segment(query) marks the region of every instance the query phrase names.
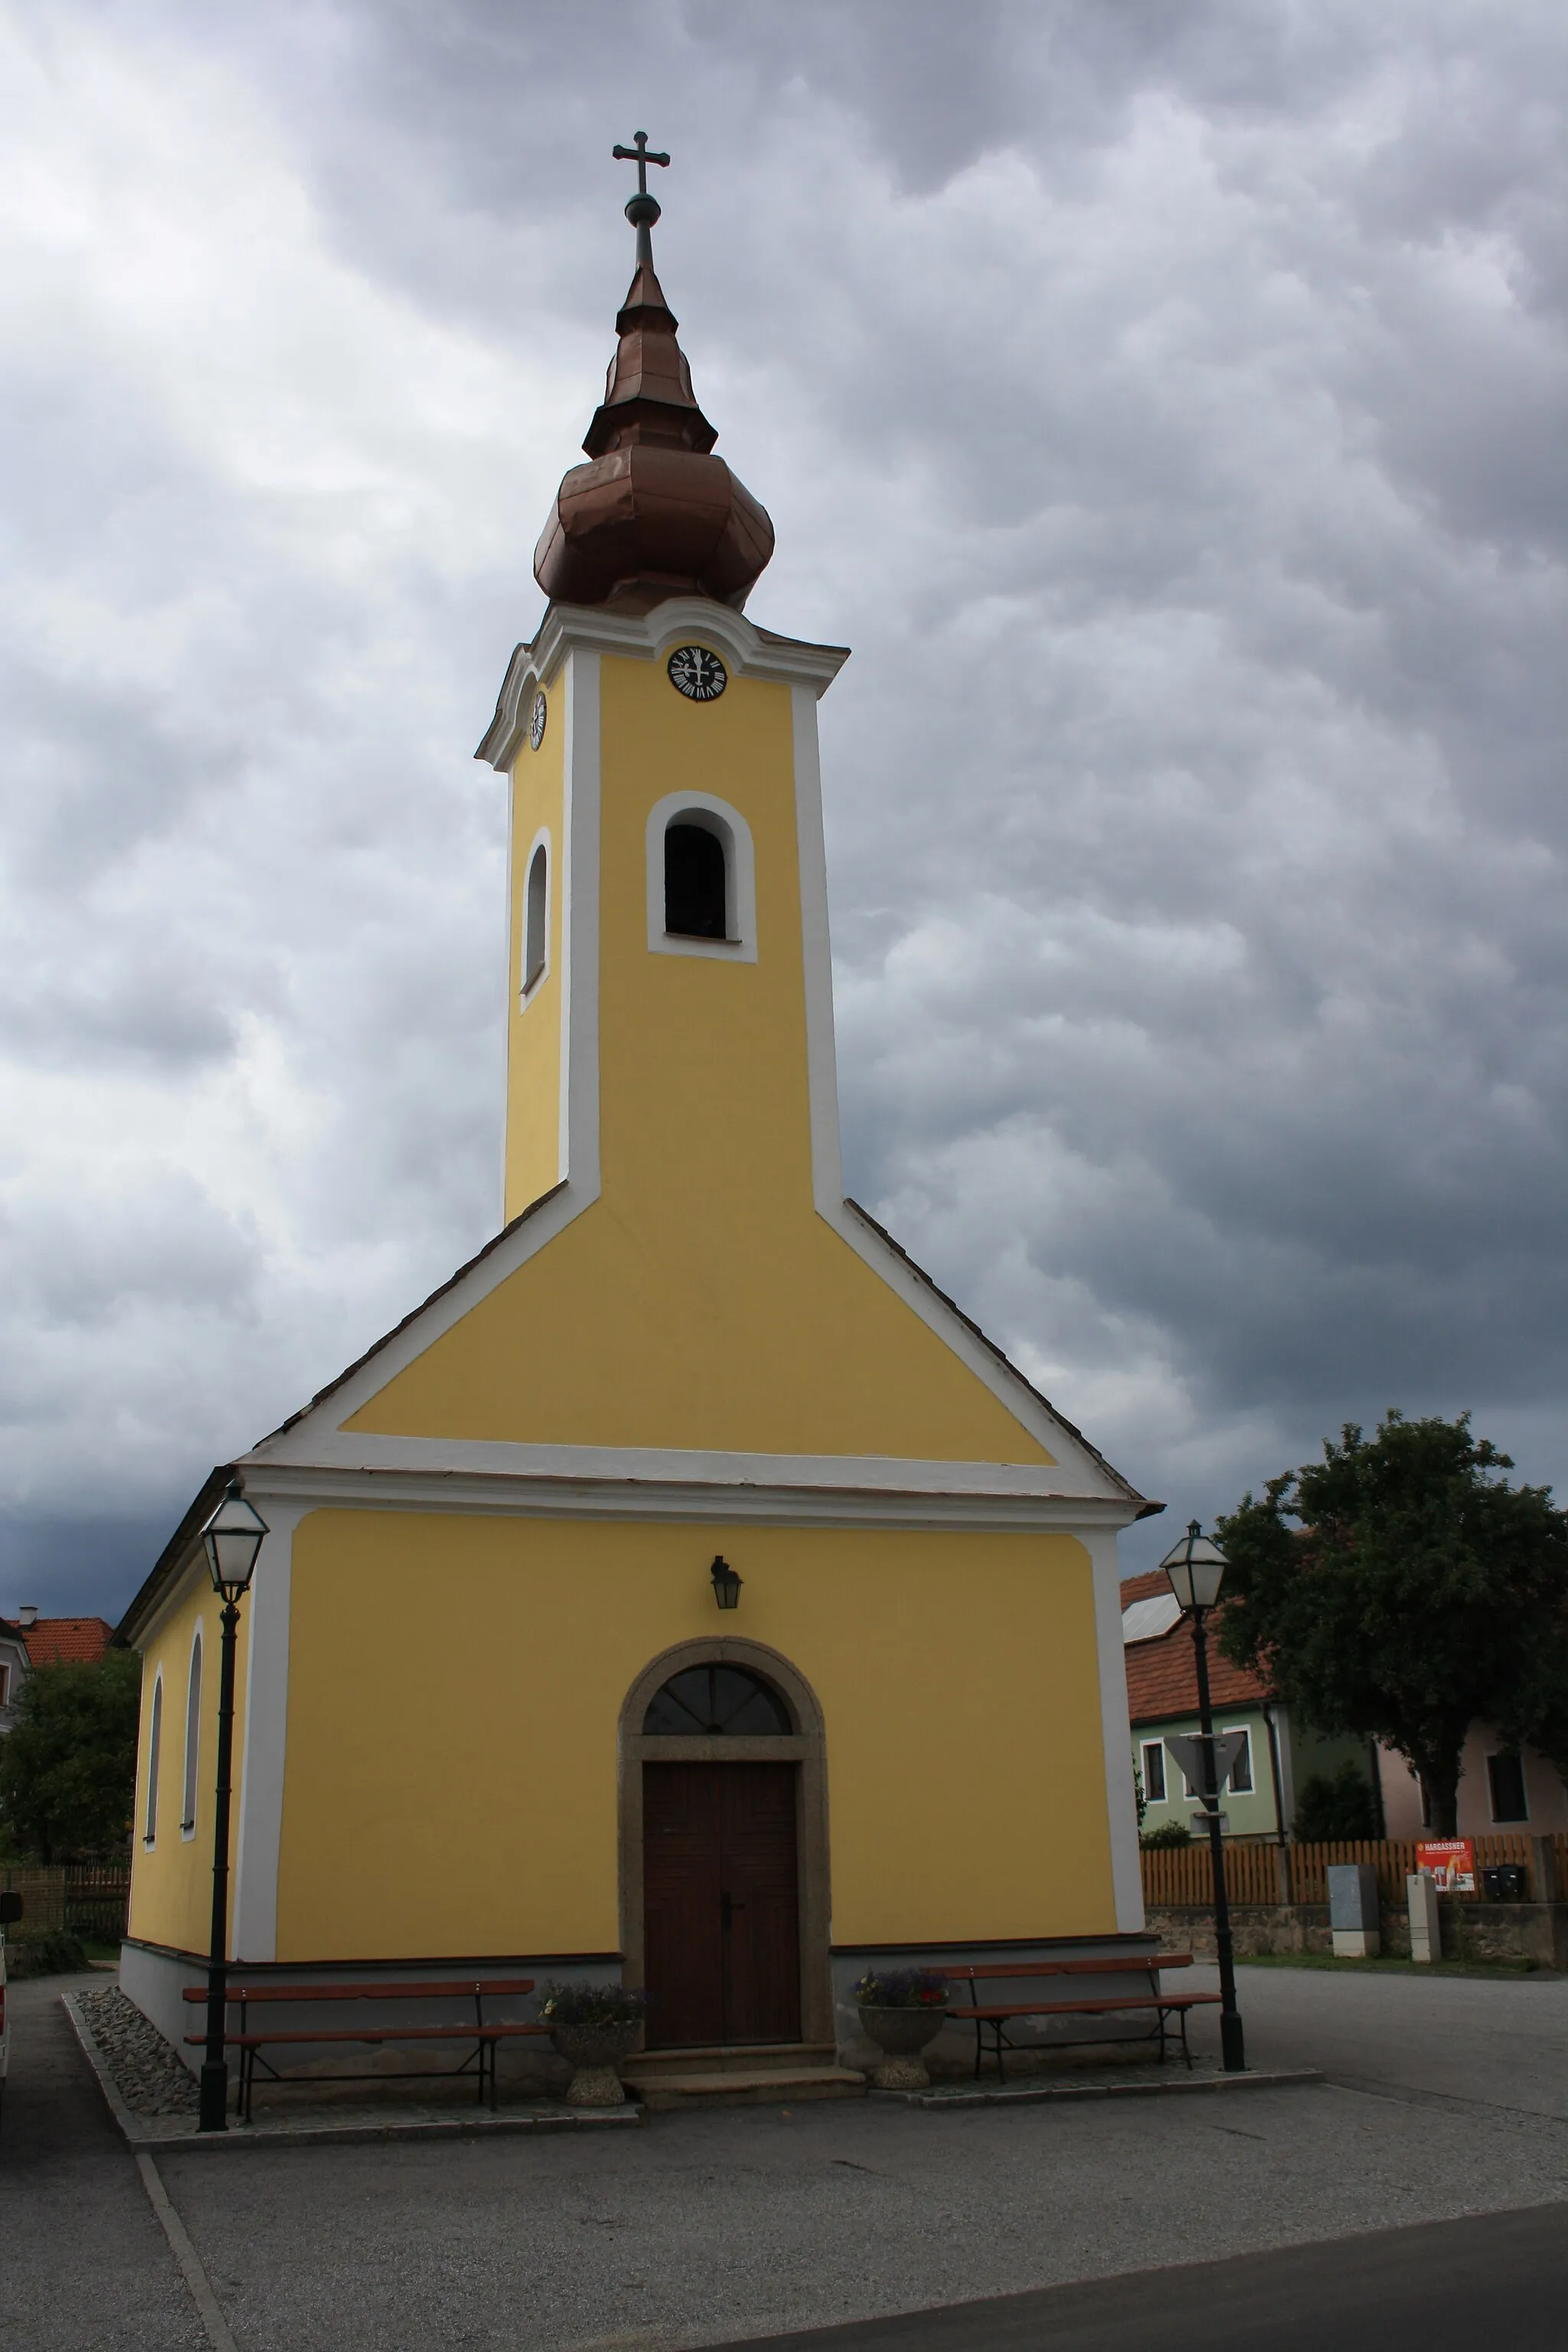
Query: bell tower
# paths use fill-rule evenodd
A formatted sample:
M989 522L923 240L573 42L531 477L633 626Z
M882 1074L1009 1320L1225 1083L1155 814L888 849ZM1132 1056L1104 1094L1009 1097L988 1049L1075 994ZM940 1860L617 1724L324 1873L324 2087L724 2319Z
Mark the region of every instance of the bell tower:
M806 1007L814 1001L829 1074L832 1034L814 707L847 656L770 635L742 618L744 601L773 551L769 516L719 456L653 264L647 166L666 163L641 134L616 153L637 163L639 186L625 209L637 232L637 257L605 389L582 445L588 459L565 475L534 556L535 575L551 602L537 639L516 652L480 753L509 777L510 798L508 1103L504 1212L509 1222L561 1183L584 1205L604 1187L636 1193L625 1211L699 1219L715 1249L733 1220L713 1195L743 1192L753 1216L787 1184L809 1204L813 1127ZM824 1173L837 1186L836 1107L825 1097Z

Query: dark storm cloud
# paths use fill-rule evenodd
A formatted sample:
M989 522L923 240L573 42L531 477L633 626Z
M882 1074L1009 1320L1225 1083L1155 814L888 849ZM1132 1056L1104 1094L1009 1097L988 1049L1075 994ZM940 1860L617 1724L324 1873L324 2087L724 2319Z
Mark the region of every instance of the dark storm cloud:
M629 253L608 145L641 124L671 151L659 261L721 446L775 515L780 551L752 603L763 624L856 646L823 716L850 1181L1131 1476L1205 1513L1308 1451L1344 1416L1468 1404L1541 1475L1561 1476L1568 993L1563 938L1565 21L1549 6L1279 5L686 5L101 7L82 4L0 19L16 152L0 204L0 395L5 416L0 609L7 710L0 1265L14 1318L0 1456L17 1549L61 1606L122 1600L131 1553L205 1468L298 1403L491 1228L499 1149L500 796L468 760L510 646L536 621L531 545L595 400ZM106 1497L99 1523L79 1511L84 1462Z

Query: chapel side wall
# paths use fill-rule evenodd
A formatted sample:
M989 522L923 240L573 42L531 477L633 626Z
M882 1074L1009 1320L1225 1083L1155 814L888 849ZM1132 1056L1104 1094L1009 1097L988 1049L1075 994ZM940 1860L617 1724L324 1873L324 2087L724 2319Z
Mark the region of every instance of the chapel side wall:
M128 1934L134 1938L186 1951L205 1951L210 1941L222 1605L203 1570L192 1568L182 1591L142 1643L142 1676ZM195 1824L189 1833L182 1830L187 1696L193 1637L199 1622L203 1641ZM240 1807L240 1771L243 1754L248 1602L242 1600L237 1634L230 1849L231 1919ZM153 1845L145 1843L152 1706L160 1671L164 1685L156 1834Z
M561 1089L564 990L563 967L566 862L564 839L564 748L568 727L569 670L565 664L545 682L547 715L544 735L536 751L525 732L510 779L509 908L507 1116L504 1215L508 1222L560 1181L561 1170ZM542 834L545 836L548 864L548 955L545 973L521 999L527 878L534 845Z
M617 1718L628 1687L649 1662L678 1642L728 1633L767 1644L788 1659L814 1687L826 1717L833 1939L841 1946L1115 1932L1090 1568L1085 1549L1068 1535L897 1533L320 1510L304 1520L295 1539L288 1739L279 1902L278 1960L613 1953L619 1948ZM419 1645L417 1715L393 1702L412 1672L407 1630L439 1611L441 1640ZM708 1577L716 1549L746 1579L739 1612L720 1617Z

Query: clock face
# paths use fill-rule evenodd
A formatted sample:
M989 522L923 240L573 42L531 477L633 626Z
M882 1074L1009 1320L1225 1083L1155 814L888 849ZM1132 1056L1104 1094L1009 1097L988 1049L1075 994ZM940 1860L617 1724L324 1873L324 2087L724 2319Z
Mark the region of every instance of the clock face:
M729 681L725 666L717 655L700 646L688 645L676 649L669 656L667 667L671 682L687 698L699 702L710 702L722 694Z
M545 731L547 717L547 706L545 694L542 690L536 693L531 709L529 733L531 746L535 751L539 749Z

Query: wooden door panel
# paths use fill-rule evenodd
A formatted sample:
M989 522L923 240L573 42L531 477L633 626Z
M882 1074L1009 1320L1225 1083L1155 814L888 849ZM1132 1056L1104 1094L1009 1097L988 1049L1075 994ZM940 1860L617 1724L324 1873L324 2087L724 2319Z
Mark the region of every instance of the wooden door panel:
M649 2047L797 2040L800 2030L795 1767L786 1763L648 1763L644 1766L645 1964L649 2000Z
M647 2046L697 2046L724 2038L723 1945L721 1921L720 1793L712 1767L695 1762L644 1765L645 1965L649 2003Z
M785 1763L726 1765L721 1800L723 1890L729 1896L730 1927L726 1943L726 2037L736 2042L796 2041L800 2032L795 1768Z

